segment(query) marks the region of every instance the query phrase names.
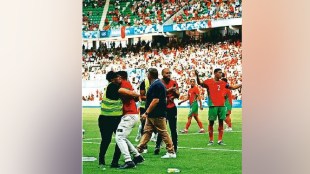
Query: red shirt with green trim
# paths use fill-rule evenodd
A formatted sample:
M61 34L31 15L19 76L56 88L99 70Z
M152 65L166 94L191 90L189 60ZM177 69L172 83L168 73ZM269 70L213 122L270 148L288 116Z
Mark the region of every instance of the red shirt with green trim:
M190 104L190 105L195 101L196 101L198 96L199 96L200 93L198 87L197 86L193 86L195 87L190 88L188 92L188 96Z
M217 81L216 81L213 79L208 79L204 81L203 84L204 87L207 88L208 94L208 105L211 106L225 106L225 103L226 87L230 86L225 82L221 80Z

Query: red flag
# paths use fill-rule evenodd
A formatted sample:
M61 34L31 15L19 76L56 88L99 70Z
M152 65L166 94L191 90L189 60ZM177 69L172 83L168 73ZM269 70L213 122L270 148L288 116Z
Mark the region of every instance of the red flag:
M208 27L211 28L212 28L211 20L209 20L208 23Z
M123 26L121 28L121 38L125 38L126 34L126 29L125 28L127 27Z

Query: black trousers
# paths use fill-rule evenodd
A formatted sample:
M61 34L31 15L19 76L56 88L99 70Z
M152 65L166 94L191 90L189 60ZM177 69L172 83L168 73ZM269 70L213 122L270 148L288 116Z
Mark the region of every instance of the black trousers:
M175 152L177 152L178 141L177 126L177 110L176 106L172 108L167 108L167 114L166 118L169 124L170 129L171 133L171 136L174 147ZM160 145L162 141L162 139L159 135L157 138L156 144L156 148L160 148Z
M98 124L100 131L102 140L100 145L99 160L99 165L102 164L106 165L105 164L105 155L109 146L111 142L113 132L116 133L117 128L120 122L122 117L120 116L114 117L116 116L104 116L100 115L98 119ZM115 147L114 154L112 162L118 164L119 158L120 160L121 153L119 148L116 143Z

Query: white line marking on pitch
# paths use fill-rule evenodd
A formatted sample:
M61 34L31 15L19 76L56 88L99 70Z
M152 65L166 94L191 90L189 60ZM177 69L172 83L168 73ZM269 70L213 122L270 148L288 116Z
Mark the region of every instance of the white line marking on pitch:
M207 132L205 133L178 133L178 135L204 135L209 133ZM242 131L233 131L229 132L225 132L225 134L228 133L242 133ZM218 132L214 132L214 134L218 134Z
M183 147L179 147L177 148L184 149L199 150L203 150L218 151L222 151L237 152L242 152L242 150L238 150L226 149L221 149L205 148L199 148ZM100 146L100 143L88 142L84 142L82 143L91 144L99 144ZM148 146L152 147L156 147L153 145L148 145ZM109 143L114 145L117 143Z
M238 152L242 152L242 150L238 150L224 149L216 149L202 148L189 148L192 150L204 150L204 149L208 150L221 151L231 151Z
M178 135L183 135L181 136L188 135L205 135L208 133L188 133L186 134L178 133ZM225 134L228 133L242 133L242 131L233 131L229 132L225 132ZM82 140L89 140L102 139L100 138L86 138L84 139ZM128 137L133 138L134 137L134 138L137 136L132 136L134 135ZM218 134L218 132L214 132L214 134Z
M85 138L87 139L83 139L83 141L86 140L91 140L100 139L102 138Z

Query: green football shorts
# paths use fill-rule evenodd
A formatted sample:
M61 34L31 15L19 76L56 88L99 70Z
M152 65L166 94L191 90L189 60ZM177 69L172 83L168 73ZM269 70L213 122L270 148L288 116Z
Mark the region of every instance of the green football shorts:
M198 103L199 102L195 101L190 105L190 111L188 115L188 117L190 117L194 115L195 116L199 115L198 114Z
M208 116L208 120L213 121L217 120L217 118L222 119L220 120L224 120L226 119L226 115L227 109L225 106L211 106L209 107Z

